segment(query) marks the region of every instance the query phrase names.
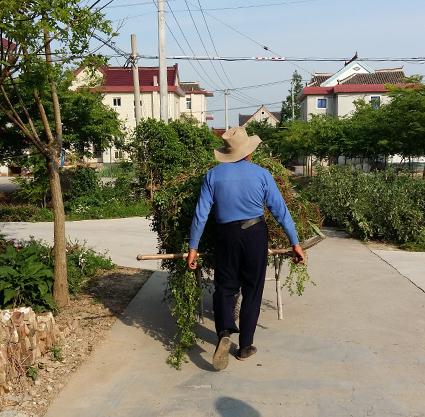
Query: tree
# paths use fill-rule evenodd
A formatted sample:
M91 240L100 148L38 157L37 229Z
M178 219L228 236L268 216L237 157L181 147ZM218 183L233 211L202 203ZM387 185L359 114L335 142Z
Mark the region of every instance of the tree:
M63 131L58 89L58 82L62 69L71 63L82 65L83 61L90 64L99 63L99 59L88 54L89 42L94 32L98 31L110 35L113 31L101 12L94 9L97 1L91 6L82 6L79 0L39 0L35 2L28 0L1 0L0 5L0 109L12 124L19 128L21 135L17 140L24 140L33 145L44 158L48 171L54 218L54 299L59 308L65 305L69 302L67 275L65 229L65 217L59 173L60 160L63 144ZM38 114L38 124L30 112L30 108L35 108ZM25 101L23 91L31 92L31 102ZM45 103L52 102L52 114L47 113Z
M121 139L125 134L122 122L120 121L117 113L110 106L103 104L103 95L98 92L94 92L87 89L81 89L74 91L69 89L70 83L67 74L63 74L64 80L58 80L58 94L61 105L61 116L63 135L63 149L71 152L79 159L93 156L93 150L104 150L112 145L121 147ZM0 163L9 163L32 167L28 160L30 156L38 153L30 141L20 140L22 134L19 128L9 122L5 114L0 112ZM34 107L27 107L36 127L42 128L41 122L37 120L38 110ZM53 113L53 103L47 96L43 103L46 113L50 118ZM20 92L22 100L26 103L31 102L31 92L21 88ZM10 97L12 104L19 106L16 97Z
M289 90L289 94L286 98L282 103L281 118L281 123L283 123L293 119L299 119L301 114L301 107L299 103L297 98L301 92L303 88L301 75L296 71L293 72L291 83L291 89ZM293 112L292 107L294 110L294 118L293 116Z
M391 102L383 107L386 114L386 121L388 126L390 139L398 144L397 152L406 157L419 157L425 155L425 85L421 84L417 84L414 88L392 88L390 92ZM424 177L425 175L425 166L424 168Z

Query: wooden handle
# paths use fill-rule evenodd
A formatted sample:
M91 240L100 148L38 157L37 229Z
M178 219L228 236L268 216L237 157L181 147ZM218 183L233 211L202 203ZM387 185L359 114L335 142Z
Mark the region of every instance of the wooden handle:
M148 255L139 254L136 259L140 261L145 260L156 260L179 259L184 259L188 257L188 253L179 253L177 254L146 254ZM306 250L314 246L325 238L322 234L321 236L315 236L301 243L302 250ZM268 251L269 255L274 255L278 254L287 257L292 257L292 248L277 248L275 249L269 249ZM204 253L199 253L198 256L204 256L209 255Z

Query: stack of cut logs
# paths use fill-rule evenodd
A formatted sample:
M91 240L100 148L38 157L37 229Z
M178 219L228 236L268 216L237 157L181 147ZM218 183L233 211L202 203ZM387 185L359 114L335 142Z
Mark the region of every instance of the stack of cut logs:
M11 380L25 373L28 367L36 363L39 358L53 346L55 345L58 333L52 313L36 315L32 309L28 307L22 307L11 310L0 310L0 395L9 390L9 384Z

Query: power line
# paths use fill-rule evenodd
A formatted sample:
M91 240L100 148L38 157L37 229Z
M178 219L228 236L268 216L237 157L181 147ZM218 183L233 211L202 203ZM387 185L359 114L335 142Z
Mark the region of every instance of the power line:
M254 4L246 5L235 6L208 8L204 8L204 10L209 11L234 10L241 9L257 8L270 7L274 7L288 5L292 5L308 3L319 1L320 0L300 0L296 1L287 1L267 3ZM105 8L124 8L136 6L151 5L151 1L146 1L142 2L110 6L105 6ZM175 12L185 12L188 10L180 9L176 9ZM191 11L199 11L199 9L191 9ZM169 0L172 1L176 0Z
M179 48L184 55L185 53L184 49L182 46L175 35L170 26L169 26L167 21L165 21L168 30ZM203 83L208 84L208 83L200 73L194 65L192 61L188 61L192 68L195 72L200 78L200 79ZM198 60L198 65L199 65L201 69L205 71L199 61ZM155 0L152 0L153 4L157 7ZM176 19L174 15L174 19L175 19L177 24L179 25L178 21ZM182 32L184 37L185 37L184 32L183 34L182 30L180 26L180 31ZM189 48L191 48L190 44L186 41L189 46ZM193 54L193 50L191 49L191 50Z
M288 80L282 80L265 83L249 85L248 86L236 87L232 89L229 89L230 91L235 90L240 90L251 89L256 88L269 86L281 84L293 81L290 79L286 79ZM310 81L308 80L301 80L304 81ZM214 93L217 90L213 90Z
M212 34L206 19L200 0L197 0L199 8L202 14L203 20L209 36L212 45L215 52L218 57L219 54L216 45L213 39ZM245 102L248 102L252 100L258 100L243 94L238 93L236 97L232 96L237 100ZM220 66L223 73L226 78L230 84L231 87L233 87L233 84L221 61L219 61ZM213 66L214 70L218 75L217 71L214 66L212 61L210 60L212 66ZM186 0L185 0L187 8L189 9L188 5ZM223 80L219 77L223 84L225 84Z
M282 101L277 101L279 102L264 103L254 104L249 106L245 106L228 108L228 110L239 110L243 109L254 108L264 106L268 106L281 105L282 103ZM215 109L204 111L196 111L192 113L204 113L221 112L225 110L224 108L217 108L219 109Z
M167 0L166 0L169 9L185 41L193 55L195 55L194 51L183 30L178 20L175 15L173 10L169 4ZM202 65L200 61L195 57L194 60L196 61L203 72L210 81L210 83L214 86L219 88L219 87L211 77ZM198 74L199 75L199 71L196 71ZM208 56L206 59L208 60ZM167 27L169 27L168 24ZM176 40L175 36L174 37Z
M109 6L106 8L121 8L125 7L125 8L129 7L147 5L152 5L152 1L144 1L142 2L138 2L134 3L117 5ZM177 1L175 0L167 0L170 1Z
M211 42L214 50L217 56L221 55L218 52L216 45L212 36L212 34L203 10L200 0L197 0L198 5L200 10L202 14L203 20L205 25ZM224 67L223 62L219 61L220 66L223 72L223 73L229 82L231 87L232 87L232 91L235 91L234 86L230 77ZM248 95L239 92L238 95L245 99L257 101L258 100Z
M187 0L185 0L185 3L191 19L194 26L199 39L200 39L202 45L204 50L208 57L209 57L209 53L208 52L205 44L200 33L197 25L189 8L189 6ZM218 72L214 65L212 60L210 58L209 62L210 61L212 67L218 78L223 85L225 85L225 83Z
M298 1L288 1L273 3L251 4L252 5L231 6L227 7L207 8L203 10L212 11L231 10L244 9L255 8L270 7L286 5L297 4L308 3L317 1L319 0L302 0Z
M269 57L257 56L208 56L210 57L202 56L190 56L186 55L184 56L170 56L166 59L175 60L194 60L201 61L206 60L238 62L246 61L269 62L291 62L289 63L298 62L346 62L351 58L343 57L295 57L273 56ZM358 58L355 60L362 62L395 62L416 63L425 62L425 56L418 56L416 57L370 57ZM146 59L157 59L157 56L153 55L142 55L139 57Z

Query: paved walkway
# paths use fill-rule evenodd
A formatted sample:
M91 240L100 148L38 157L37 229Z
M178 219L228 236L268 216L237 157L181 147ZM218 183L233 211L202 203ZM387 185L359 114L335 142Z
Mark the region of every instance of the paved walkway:
M87 242L88 246L102 252L107 251L113 262L120 266L135 267L141 267L141 263L136 260L137 253L157 253L157 241L156 236L150 229L150 221L145 218L138 217L136 218L130 218L106 220L94 220L66 222L66 235L68 239L72 241ZM12 239L27 239L31 236L45 241L51 243L53 242L53 223L45 222L37 223L15 222L10 222L6 223L0 223L0 234L3 234ZM155 270L159 268L159 262L155 261L147 261L143 263L143 268Z
M17 190L18 186L17 185L13 183L12 179L14 178L10 177L0 177L0 193L11 193Z
M398 271L402 275L409 279L413 283L425 292L425 252L416 252L381 250L373 250L373 252Z
M207 315L205 324L199 327L200 341L190 352L189 359L181 371L172 370L165 362L173 328L167 307L162 301L166 275L157 271L131 303L122 319L117 322L86 363L76 372L50 408L47 417L261 417L361 417L366 416L387 417L425 417L425 296L422 291L358 241L334 235L309 251L309 268L317 287L308 287L303 297L284 297L285 320L279 322L276 317L274 284L267 283L255 342L259 350L256 356L242 363L232 358L226 371L214 372L210 364L215 341L211 317L210 294L205 292ZM140 240L142 220L134 219L133 235L136 242L154 240L145 229L148 238ZM115 224L113 252L123 244L118 238L127 235ZM105 245L95 232L89 232L87 239L96 238ZM155 250L154 245L145 251Z

